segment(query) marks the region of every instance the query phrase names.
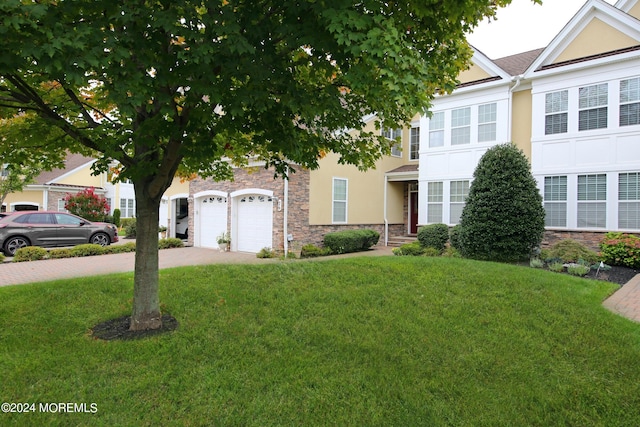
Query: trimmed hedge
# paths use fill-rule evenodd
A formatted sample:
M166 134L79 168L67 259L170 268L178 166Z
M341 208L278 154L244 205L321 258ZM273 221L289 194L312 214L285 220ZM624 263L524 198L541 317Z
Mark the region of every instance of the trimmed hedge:
M315 245L311 244L305 244L301 249L300 258L308 258L325 256L330 255L330 248L321 248Z
M364 251L369 249L378 243L380 235L377 231L368 229L361 229L357 230L348 230L326 234L324 237L324 246L330 249L332 253L337 254Z
M48 256L48 251L44 248L32 246L27 246L17 250L13 258L13 262L35 261L44 259Z

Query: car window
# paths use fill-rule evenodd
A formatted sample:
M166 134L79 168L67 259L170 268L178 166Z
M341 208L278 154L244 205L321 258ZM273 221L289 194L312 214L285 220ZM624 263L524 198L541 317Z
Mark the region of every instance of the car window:
M25 224L53 224L53 220L50 214L40 213L35 213L29 214L22 215L16 218L14 222Z
M65 225L80 225L84 221L79 218L69 215L61 213L59 214L55 214L56 220L58 224Z

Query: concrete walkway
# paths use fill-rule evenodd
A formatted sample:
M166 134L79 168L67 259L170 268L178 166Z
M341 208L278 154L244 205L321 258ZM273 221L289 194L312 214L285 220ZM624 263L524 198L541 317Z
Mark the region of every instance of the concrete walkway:
M59 259L25 262L19 263L7 262L0 264L0 286L4 286L106 274L122 272L130 272L134 270L134 253L123 253L88 257ZM254 253L228 252L221 252L216 249L186 247L162 250L159 253L159 264L161 269L194 265L245 263L259 263L278 262L278 259L258 259ZM605 308L640 323L640 275L637 275L603 303ZM392 256L391 247L377 246L371 251L327 257L317 258L322 260L339 257L362 256Z

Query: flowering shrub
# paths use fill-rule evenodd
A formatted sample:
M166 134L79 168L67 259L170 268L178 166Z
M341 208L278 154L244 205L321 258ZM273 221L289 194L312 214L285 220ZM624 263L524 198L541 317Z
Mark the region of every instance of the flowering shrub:
M640 268L640 238L636 236L628 234L624 234L619 232L606 233L604 240L600 244L603 261L608 264L624 266L632 268Z
M95 189L92 187L84 190L74 195L69 194L64 198L65 202L65 209L71 213L82 217L90 221L104 221L110 210L107 199L102 196L95 194Z

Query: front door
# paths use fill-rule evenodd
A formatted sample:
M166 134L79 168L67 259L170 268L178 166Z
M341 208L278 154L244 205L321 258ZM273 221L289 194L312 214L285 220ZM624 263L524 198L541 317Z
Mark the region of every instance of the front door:
M418 191L409 191L409 234L417 234L418 216Z

